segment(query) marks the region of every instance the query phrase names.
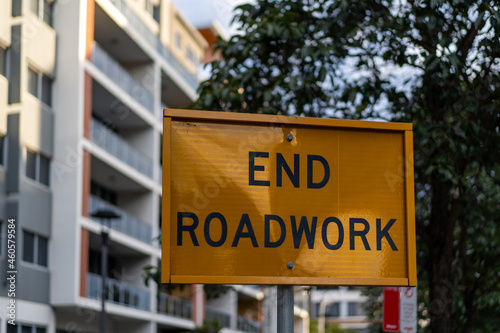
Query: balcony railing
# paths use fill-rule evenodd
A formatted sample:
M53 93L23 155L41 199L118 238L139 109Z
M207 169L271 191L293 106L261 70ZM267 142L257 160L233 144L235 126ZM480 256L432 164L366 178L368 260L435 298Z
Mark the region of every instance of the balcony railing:
M120 160L140 172L151 178L153 177L152 160L131 146L123 139L105 126L105 125L93 118L91 119L91 140L95 143Z
M154 113L154 100L153 95L140 84L114 59L95 42L94 42L91 60L93 64L111 80L115 83L122 89L132 98L150 112Z
M162 56L179 74L194 90L198 90L199 82L197 76L189 72L181 63L163 43L158 39L157 42L157 50Z
M121 0L110 0L111 3L125 16L127 20L129 25L140 35L140 38L145 40L151 45L155 45L156 40L156 36L151 31L134 12L126 3L125 1Z
M238 331L249 332L253 333L254 332L259 332L260 324L258 321L247 319L243 317L238 317L237 320L237 329Z
M129 213L95 196L90 195L89 200L89 215L99 210L105 209L113 211L118 214L120 218L112 221L111 228L144 242L150 244L152 243L152 229L150 225L133 216Z
M206 319L208 320L217 319L222 326L228 328L230 328L231 323L230 316L229 314L210 308L207 307L205 311Z
M192 319L192 302L188 300L175 297L162 293L158 295L158 302L157 306L158 306L157 310L159 313L163 313L171 315L188 319Z
M146 310L150 310L150 292L146 289L136 287L114 279L107 279L107 287L108 291L106 299L110 302L130 307ZM101 276L97 274L87 273L87 298L100 299L103 291Z
M140 36L164 58L194 90L198 88L199 83L196 75L189 72L163 44L157 35L153 34L150 30L134 12L123 0L110 0L111 3L127 18L128 22L133 29L137 31Z

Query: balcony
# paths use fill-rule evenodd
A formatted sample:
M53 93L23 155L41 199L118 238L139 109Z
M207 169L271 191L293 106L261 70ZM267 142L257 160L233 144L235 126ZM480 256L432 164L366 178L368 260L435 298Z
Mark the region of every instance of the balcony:
M147 157L139 151L129 145L126 141L109 129L102 123L92 118L91 123L91 141L101 147L109 153L136 170L151 178L153 177L152 163L151 159Z
M249 332L259 332L260 324L258 321L251 320L243 317L238 317L237 320L237 329L238 331Z
M198 89L199 83L197 76L187 71L187 69L177 59L167 47L163 45L159 39L157 41L157 50L167 63L169 63L188 84L192 89L196 91Z
M110 302L129 307L145 310L149 310L150 306L150 294L149 290L132 286L120 281L113 279L107 279L108 293L106 299ZM87 297L93 299L100 299L102 291L103 290L101 276L97 274L87 273Z
M154 113L154 99L152 94L141 85L114 59L95 42L94 42L91 60L94 65L112 81L120 87L128 95L136 101L151 113Z
M217 319L222 326L226 328L230 328L231 326L231 316L228 314L217 310L212 308L207 307L205 313L207 321L208 320Z
M172 66L177 73L184 79L192 89L197 90L199 83L197 75L190 73L175 57L168 48L164 46L157 35L153 34L150 30L134 12L123 0L109 0L126 18L132 28L137 31L138 35L143 39L164 58L165 61Z
M110 0L111 3L124 15L127 20L127 23L137 32L140 37L146 41L151 45L155 45L156 41L156 36L151 31L134 12L126 3L125 1L121 0Z
M120 215L120 219L114 220L111 224L111 228L115 230L123 233L151 245L152 239L152 229L150 225L142 221L121 209L95 196L90 195L89 200L89 215L101 209L110 210Z
M158 307L157 311L161 313L192 320L192 302L184 299L175 297L162 293L158 297Z

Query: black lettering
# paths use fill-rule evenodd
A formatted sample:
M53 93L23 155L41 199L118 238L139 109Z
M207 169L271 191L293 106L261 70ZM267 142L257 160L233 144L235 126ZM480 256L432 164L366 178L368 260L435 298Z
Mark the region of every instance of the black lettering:
M255 176L254 172L257 171L264 171L265 167L262 165L255 165L255 157L268 158L270 153L266 152L258 152L250 151L249 154L249 185L260 186L270 186L270 181L259 180L255 180Z
M313 249L315 240L315 233L317 222L317 217L312 217L312 221L310 229L307 221L307 217L303 216L301 218L298 228L297 228L295 216L291 216L292 236L293 236L294 248L299 249L301 241L303 235L305 235L307 244L309 249Z
M344 237L344 231L343 226L341 222L338 218L334 217L329 217L323 222L322 227L322 237L323 243L326 248L330 250L337 250L343 245ZM328 240L328 233L327 229L329 224L333 222L337 225L338 233L338 239L336 244L332 245Z
M328 183L330 176L330 170L329 165L325 158L321 156L317 155L307 155L307 188L318 188L316 189L322 188ZM313 179L313 164L314 160L320 162L323 166L324 170L324 174L323 178L319 183L315 183Z
M250 238L250 239L252 243L253 247L258 247L258 245L255 234L252 227L248 214L243 214L242 216L233 240L232 247L237 247L240 238ZM246 225L248 231L247 232L243 232L243 230Z
M294 173L289 167L281 153L277 153L276 158L277 156L276 163L276 169L277 187L282 187L282 168L285 172L295 188L298 188L300 180L299 177L300 173L299 172L299 163L300 159L299 154L294 154Z
M390 220L381 231L381 219L376 219L376 234L377 246L377 250L381 251L381 239L385 237L388 243L393 251L398 251L398 250L396 246L388 232L391 227L392 227L396 220L397 219L390 219Z
M213 247L219 247L223 245L226 240L227 236L227 223L224 217L221 213L215 212L213 212L208 215L205 220L204 227L204 236L207 243L209 245ZM212 240L211 236L210 235L210 224L211 222L214 218L219 220L221 223L221 229L222 227L220 239L217 241Z
M284 242L286 235L286 229L284 221L279 216L275 215L265 215L265 243L264 247L269 248L274 248L278 247ZM281 231L280 237L277 241L273 242L271 242L270 237L270 221L272 220L276 221L279 223Z
M356 236L361 237L363 243L365 248L365 250L371 250L369 244L367 240L366 235L369 231L370 227L368 222L364 219L360 218L350 218L350 250L355 250L355 238ZM365 225L364 226L363 230L355 230L355 225L356 223L361 224Z
M188 231L194 246L199 246L194 230L196 229L199 223L198 217L194 213L188 212L177 212L177 245L182 247L182 232ZM183 225L183 218L191 218L194 222L190 225Z

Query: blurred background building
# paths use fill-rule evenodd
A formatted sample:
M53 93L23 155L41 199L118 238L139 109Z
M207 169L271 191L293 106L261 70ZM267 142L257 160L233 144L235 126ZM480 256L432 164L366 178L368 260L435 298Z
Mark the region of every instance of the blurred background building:
M161 232L161 166L162 108L188 106L197 97L198 73L202 59L211 58L210 48L217 35L217 24L211 24L200 31L187 21L169 0L58 0L0 0L0 227L2 238L0 262L2 279L6 282L8 268L6 241L8 219L16 219L17 271L16 292L17 326L7 326L7 318L1 315L0 332L99 332L101 277L101 223L111 222L108 271L107 328L108 332L183 332L192 330L205 319L217 318L228 332L257 332L260 328L260 301L263 293L253 287L236 287L229 289L217 299L207 299L202 286L189 286L158 294L155 283L144 284L144 267L158 265L161 253L157 238ZM110 221L103 221L91 215L100 210L113 211L121 217ZM7 283L1 283L0 308L8 306Z
M161 232L162 109L187 106L197 98L199 64L214 59L212 44L224 32L215 21L199 29L195 28L169 0L0 0L0 275L5 283L0 284L0 308L5 309L9 303L7 277L9 266L7 249L8 219L16 219L16 326L7 325L8 318L2 315L0 321L0 333L99 332L101 285L101 232L103 223L111 223L108 263L107 322L108 332L138 333L191 331L206 319L217 319L227 332L273 332L275 328L275 289L252 286L233 286L213 297L208 297L201 285L186 286L159 293L155 283L144 283L144 266L159 266L161 254L158 238ZM309 306L313 310L324 303L314 292L306 297L299 287L296 294L296 332L309 332ZM359 311L357 306L343 300L326 304L325 316L341 319ZM120 217L107 222L91 215L103 210L115 212Z

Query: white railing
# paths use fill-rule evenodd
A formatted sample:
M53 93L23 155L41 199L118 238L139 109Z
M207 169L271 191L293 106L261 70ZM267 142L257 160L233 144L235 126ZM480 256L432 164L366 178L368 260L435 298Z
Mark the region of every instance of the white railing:
M130 96L151 113L154 113L154 99L152 94L140 84L114 59L105 51L100 47L98 43L94 42L91 60L94 65L112 81L116 84Z
M149 290L133 286L117 280L107 278L107 286L108 292L106 298L107 301L126 306L146 310L150 310L150 294ZM87 275L87 298L100 299L103 292L101 275L88 272Z
M158 296L158 300L157 309L158 313L163 313L171 315L188 319L192 319L192 302L188 300L171 296L171 295L160 293Z
M163 43L158 39L157 42L157 50L162 56L178 73L195 91L198 89L199 83L197 76L189 72L181 63Z
M99 210L110 210L118 214L121 218L111 221L110 222L110 228L123 233L148 244L152 244L152 229L150 225L144 222L127 212L95 196L91 195L89 197L89 215L91 215ZM103 221L95 220L100 223Z
M131 146L122 138L109 129L104 124L93 118L91 120L91 140L96 144L114 156L138 171L146 175L151 178L153 177L152 163L151 159L146 156L136 149Z

